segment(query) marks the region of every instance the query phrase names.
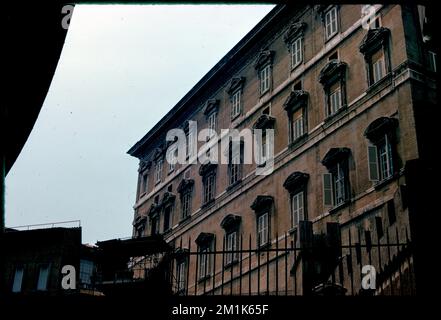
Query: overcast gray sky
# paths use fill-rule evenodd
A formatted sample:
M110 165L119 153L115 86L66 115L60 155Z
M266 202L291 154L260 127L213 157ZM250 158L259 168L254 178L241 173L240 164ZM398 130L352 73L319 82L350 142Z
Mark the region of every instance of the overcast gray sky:
M75 9L58 66L49 91L33 130L19 157L6 178L6 225L13 226L81 219L84 243L94 243L98 240L130 236L136 190L138 160L125 153L136 142L171 108L254 26L272 9L273 5L122 5L78 5Z

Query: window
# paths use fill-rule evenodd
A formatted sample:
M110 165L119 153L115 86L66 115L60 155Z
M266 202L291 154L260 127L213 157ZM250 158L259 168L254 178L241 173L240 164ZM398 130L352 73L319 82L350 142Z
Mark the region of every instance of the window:
M258 245L259 247L263 246L267 244L269 240L269 214L270 213L266 212L258 216L257 221L257 227Z
M184 219L190 216L191 210L191 192L189 189L182 194L181 204L182 202L182 219Z
M390 139L386 133L383 138L377 141L375 145L368 146L369 173L370 179L372 181L378 181L384 180L391 177L394 171L393 160L393 154Z
M211 246L207 246L207 247L200 248L199 267L199 279L204 279L210 276L211 274L212 263L211 262L212 255L209 253L213 250L211 250Z
M338 29L337 14L337 9L338 8L334 7L327 12L326 11L325 18L325 26L326 38L327 40L337 33Z
M302 90L302 81L299 81L293 85L292 90L294 91L298 90L296 91Z
M334 60L338 60L338 51L336 51L330 55L328 59L328 61Z
M83 287L87 287L91 285L92 284L92 280L94 269L94 265L93 261L82 259L80 261L80 272L79 276L80 278L80 282Z
M346 202L349 198L349 178L348 163L347 159L338 162L329 169L329 173L323 175L323 192L324 202L325 206L337 206Z
M186 153L187 157L192 157L194 154L195 145L194 144L195 141L194 140L195 137L193 132L191 131L190 131L186 134L187 138L187 146Z
M162 176L163 160L161 159L159 159L156 164L155 169L155 182L157 183L161 182Z
M334 114L342 107L341 100L341 88L339 83L337 83L332 86L331 86L329 94L329 105L328 114L329 116Z
M230 185L234 184L239 181L240 181L241 177L241 173L242 163L241 165L242 155L241 156L242 147L240 151L241 152L232 152L234 151L230 150L229 173L229 183Z
M186 287L186 264L185 260L180 262L177 265L177 291L180 292L184 291Z
M319 77L319 81L323 86L325 94L325 113L328 118L335 114L339 111L346 106L346 78L347 64L341 60L332 59L324 66L320 72Z
M372 76L371 83L373 84L377 82L382 79L385 75L386 74L385 65L384 55L383 50L379 50L379 51L373 54L371 58L371 72Z
M429 67L431 71L436 72L437 72L437 65L436 60L437 62L437 56L435 52L431 51L428 52L429 58Z
M178 150L176 146L172 146L171 149L170 154L172 158L173 159L168 159L168 172L170 173L174 171L176 167L176 162L175 162L178 156ZM174 159L174 161L171 160Z
M241 111L241 91L239 90L232 95L231 100L231 118L233 119L240 115Z
M216 174L215 173L211 173L204 177L204 203L207 203L214 199L215 193Z
M173 207L172 205L169 205L164 208L164 213L163 230L164 232L169 230L171 226L171 219Z
M237 252L233 252L237 250L237 240L238 242L237 235L237 231L233 231L226 234L226 251L227 251L225 263L228 264L226 265L230 264L238 259L237 254Z
M267 92L270 88L270 82L271 80L270 75L271 69L271 65L267 64L269 65L267 65L261 69L260 74L260 94L263 94Z
M47 264L40 266L39 271L37 286L37 290L40 291L45 291L47 290L47 286L49 274L49 265Z
M151 235L155 235L159 234L159 217L156 213L155 215L151 217Z
M16 267L13 280L12 292L17 293L17 292L21 292L22 288L23 276L24 272L24 268L21 266L17 267Z
M210 129L216 131L216 122L217 114L214 112L212 112L208 117L208 129Z
M303 109L301 108L299 109L293 113L292 118L292 141L294 141L303 136L304 132L304 122Z
M147 191L148 175L149 174L145 173L142 175L141 188L141 194L146 193Z
M302 52L303 50L302 45L302 38L299 38L294 41L293 42L291 46L291 64L292 68L296 67L297 65L301 63L303 59Z
M298 226L300 221L304 220L304 194L302 191L292 195L291 201L292 217L292 227Z

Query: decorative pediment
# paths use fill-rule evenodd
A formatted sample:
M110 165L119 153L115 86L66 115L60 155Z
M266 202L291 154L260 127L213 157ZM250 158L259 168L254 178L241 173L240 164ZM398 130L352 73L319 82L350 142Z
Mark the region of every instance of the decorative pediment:
M147 217L142 215L138 215L133 222L134 223L132 223L135 228L137 228L141 226L146 223Z
M164 150L160 147L157 147L154 152L153 154L153 158L155 161L161 158L162 158L163 154L164 154Z
M260 69L264 66L268 64L272 64L273 57L274 55L274 51L269 50L265 50L260 52L258 57L255 63L255 69Z
M350 154L350 149L345 147L341 147L343 148L332 148L327 152L325 156L321 162L324 166L329 167L341 160L347 158Z
M220 224L223 229L228 231L236 228L240 225L241 221L241 216L236 215L232 214L227 214L223 219Z
M245 77L233 77L227 90L228 95L229 94L231 94L238 90L241 90L245 82Z
M207 233L203 232L199 234L195 241L198 246L202 246L210 244L213 240L215 235L212 233Z
M253 125L253 129L265 129L274 128L275 118L271 116L266 114L263 114L259 116L259 117L255 122Z
M308 92L301 90L293 90L285 101L283 105L284 109L287 111L294 111L301 107L306 105L308 98Z
M304 31L306 28L307 24L303 22L297 22L290 25L283 38L285 43L286 43L289 49L292 42L292 41L298 37L303 35Z
M289 191L293 191L298 189L304 186L307 182L309 178L309 174L297 171L292 173L288 176L283 184L283 187Z
M204 114L207 115L212 112L215 111L217 111L219 106L219 100L217 99L209 99L205 104L203 111Z
M151 161L141 160L139 163L139 165L138 172L142 172L147 170L150 169L152 163Z
M164 206L171 204L175 201L176 196L172 193L167 191L167 192L164 193L162 200L161 205Z
M347 64L344 62L334 59L328 62L322 69L319 75L319 82L323 85L325 86L330 84L334 82L335 80L343 78L345 75Z
M176 260L181 261L187 258L189 254L189 250L186 248L176 248L174 252L174 256Z
M200 176L204 176L216 170L218 165L216 163L212 163L208 162L201 165L199 169L199 174Z
M389 29L384 27L379 27L381 28L371 29L368 30L359 47L360 52L365 55L365 54L369 53L374 50L376 50L381 46L386 43L390 34L390 30Z
M398 125L398 120L394 118L384 117L380 117L369 124L364 133L365 137L372 141L378 140L378 139L383 137L386 133L393 132L393 130L395 130Z
M178 186L177 191L179 192L177 193L182 193L193 187L194 183L194 180L192 179L183 179Z
M258 195L251 205L251 209L255 211L257 213L270 210L274 202L274 198L272 196L266 195Z
M148 213L149 217L153 217L154 215L158 214L161 208L161 205L154 203L153 203L150 208Z

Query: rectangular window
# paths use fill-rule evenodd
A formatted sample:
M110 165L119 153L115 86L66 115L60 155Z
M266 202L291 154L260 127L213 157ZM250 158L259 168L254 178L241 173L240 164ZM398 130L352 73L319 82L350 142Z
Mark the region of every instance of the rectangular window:
M263 94L269 90L270 88L270 73L271 67L270 65L266 65L260 72L260 93Z
M182 194L182 219L184 219L190 216L191 204L191 193L192 192L188 191Z
M168 169L169 173L173 172L175 170L176 166L177 159L178 155L178 151L176 146L172 146L170 152L170 156L171 154L172 159L167 159L168 161Z
M386 134L381 140L376 143L376 145L368 146L368 155L369 179L372 181L379 181L384 180L391 177L394 171L393 164L393 157L392 146L390 142L389 138Z
M155 216L151 218L151 235L154 235L159 234L159 217L157 216Z
M242 91L238 90L232 95L231 100L231 118L233 119L240 115L241 111L241 92Z
M337 9L338 8L334 7L332 9L328 11L325 15L325 25L326 39L330 39L332 36L336 34L338 30L337 15Z
M20 266L15 269L14 277L13 281L12 292L17 293L17 292L21 292L22 288L23 276L24 272L24 268Z
M205 247L200 250L199 270L199 279L203 279L207 277L211 274L211 254L208 253L211 252L210 247Z
M304 132L304 123L303 110L299 108L292 116L292 141L294 141L303 136Z
M171 205L169 205L165 207L164 211L164 215L163 228L164 232L169 230L170 229L171 221L172 210L173 206Z
M40 291L46 291L47 289L47 285L49 274L49 265L45 264L45 265L40 266L39 271L37 286L37 290Z
M431 71L436 72L437 72L437 56L435 52L431 51L428 52L429 58L429 66Z
M346 190L345 185L346 187L346 180L345 182L346 176L344 170L341 164L337 162L336 172L337 173L333 175L334 180L335 200L335 205L338 205L342 203L346 200Z
M336 84L330 88L329 97L329 107L328 114L329 116L334 114L342 107L341 98L341 88L339 84Z
M385 64L384 55L382 50L381 50L374 54L373 54L371 58L372 62L372 67L371 65L372 71L372 84L376 83L384 77L386 72L385 68Z
M230 160L229 169L230 176L229 174L230 181L230 185L235 183L240 180L241 176L241 157L240 153L236 152L231 156Z
M141 190L142 195L143 193L147 192L148 175L148 173L147 175L146 173L142 175Z
M267 212L262 214L258 217L257 225L258 241L258 246L262 246L267 244L269 240L269 213Z
M298 38L292 43L291 48L291 62L292 68L296 67L297 65L301 63L303 58L302 55L302 38Z
M93 261L82 259L80 261L80 283L85 287L90 286L92 283L92 279L93 275L94 267Z
M208 129L210 129L216 131L216 115L218 115L214 112L212 113L208 116Z
M193 132L191 131L186 134L187 138L187 146L186 153L187 157L192 157L194 154L195 150L194 150L196 146L195 145L195 136Z
M204 189L204 203L207 203L213 199L214 199L215 187L216 174L210 174L205 178Z
M325 206L337 206L343 203L348 199L349 189L349 174L347 164L347 159L338 163L332 168L330 169L330 173L323 174L323 201Z
M155 182L158 183L161 181L162 177L163 160L161 159L157 161L155 168Z
M226 255L226 261L225 261L227 265L237 260L237 252L233 252L237 250L237 232L235 231L231 232L226 235L226 251L229 251Z
M304 193L302 192L298 192L292 196L292 204L291 202L292 208L292 227L298 226L300 221L304 220Z
M183 292L181 291L185 290L186 284L186 265L185 261L183 261L177 264L177 291L179 292Z

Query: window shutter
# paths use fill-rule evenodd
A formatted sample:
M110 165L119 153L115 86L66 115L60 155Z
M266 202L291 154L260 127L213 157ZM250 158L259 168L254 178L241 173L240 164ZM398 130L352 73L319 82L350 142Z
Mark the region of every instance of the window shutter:
M333 204L333 197L332 178L332 174L330 173L326 173L324 174L323 175L323 197L324 205L327 206L332 206Z
M368 146L368 161L369 175L369 179L372 181L378 181L379 179L378 164L377 147L375 146Z

